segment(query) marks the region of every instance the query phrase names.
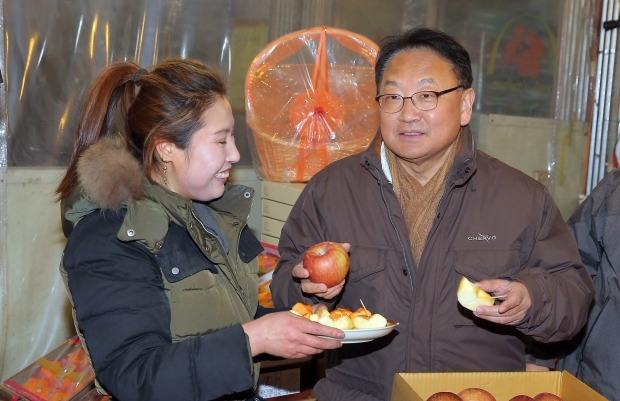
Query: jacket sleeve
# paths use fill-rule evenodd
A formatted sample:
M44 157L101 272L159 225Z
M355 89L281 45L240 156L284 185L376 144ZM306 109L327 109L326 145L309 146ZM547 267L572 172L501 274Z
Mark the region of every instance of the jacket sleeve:
M538 232L533 243L526 268L512 278L526 285L533 302L527 317L517 328L539 342L551 342L569 339L576 335L586 322L590 305L593 299L594 291L592 280L581 262L576 245L558 209L546 190Z
M73 302L76 322L84 338L98 381L118 400L168 401L178 399L198 401L215 399L227 394L243 392L254 387L252 360L245 334L240 324L172 343L170 329L170 310L159 269L152 255L143 247L135 243L124 243L115 238L121 220L107 216L102 218L93 213L82 220L69 238L63 258L63 267L66 272L68 289Z
M581 205L574 212L567 222L570 231L578 246L580 258L591 276L597 275L603 252L599 240L598 236L603 234L597 233L598 229L602 229L602 227L597 227L593 220L593 210L595 206L595 200L600 201L599 198L603 196L603 188L600 186L600 192L595 189L593 193L583 201Z

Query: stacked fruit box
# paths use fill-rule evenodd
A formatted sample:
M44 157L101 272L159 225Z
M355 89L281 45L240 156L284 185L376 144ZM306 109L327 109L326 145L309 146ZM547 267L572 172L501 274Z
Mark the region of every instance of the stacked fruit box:
M39 359L5 381L4 385L12 391L16 392L22 397L31 401L72 401L91 390L94 379L94 374L91 367L89 358L77 335L67 340L54 350ZM91 398L91 400L100 400Z

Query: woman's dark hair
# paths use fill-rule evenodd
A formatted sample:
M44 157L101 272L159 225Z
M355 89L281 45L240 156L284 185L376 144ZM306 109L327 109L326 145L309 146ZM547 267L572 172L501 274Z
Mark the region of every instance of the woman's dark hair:
M96 79L88 91L81 113L74 141L73 151L67 171L56 192L60 199L65 199L78 184L77 163L83 152L101 137L121 134L127 144L128 149L142 164L146 176L151 178L156 171L160 171L160 162L155 150L157 143L164 141L173 142L179 149L186 149L190 142L191 136L203 125L202 114L212 106L218 97L226 96L226 89L224 81L217 70L196 60L177 58L168 58L151 67L150 72L141 68L137 63L129 61L114 62L105 68Z
M377 93L379 93L380 86L385 68L387 64L394 55L405 50L424 48L432 50L445 59L452 65L458 83L465 88L471 87L473 80L470 57L466 49L451 36L441 31L423 27L418 27L403 32L397 35L386 37L381 43L375 66L375 77Z

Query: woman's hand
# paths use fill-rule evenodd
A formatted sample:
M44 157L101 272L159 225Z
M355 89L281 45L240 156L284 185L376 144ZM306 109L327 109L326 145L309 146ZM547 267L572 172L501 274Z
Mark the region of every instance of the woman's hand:
M501 279L490 279L481 281L475 284L480 288L501 300L501 303L491 306L478 306L474 314L483 319L500 324L511 325L515 325L524 320L532 304L531 298L526 287L520 282Z
M293 267L292 274L294 278L300 281L302 291L307 294L311 294L324 299L329 300L334 298L339 295L343 288L345 283L345 279L334 287L328 288L324 283L314 283L308 279L309 273L303 266L303 262ZM346 251L350 250L350 243L340 243Z
M341 330L324 325L296 315L289 311L272 313L242 325L245 332L248 336L253 357L262 353L287 358L299 358L320 353L324 350L342 347L341 341L322 338L317 336L327 336L337 338L343 338L344 334Z

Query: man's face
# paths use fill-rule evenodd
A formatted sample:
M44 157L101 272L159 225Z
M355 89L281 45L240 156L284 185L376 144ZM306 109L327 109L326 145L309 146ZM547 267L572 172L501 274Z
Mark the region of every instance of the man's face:
M415 107L409 99L405 99L405 103L401 111L392 114L380 112L382 136L386 146L400 158L408 162L413 169L419 172L428 171L434 173L441 166L448 156L450 148L458 136L460 127L469 124L475 95L472 89L459 89L439 96L436 109L423 111ZM399 52L388 62L384 71L380 88L380 94L396 94L406 97L420 91L442 91L459 85L450 63L430 49L412 49Z

